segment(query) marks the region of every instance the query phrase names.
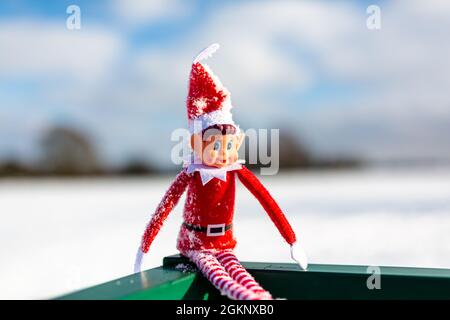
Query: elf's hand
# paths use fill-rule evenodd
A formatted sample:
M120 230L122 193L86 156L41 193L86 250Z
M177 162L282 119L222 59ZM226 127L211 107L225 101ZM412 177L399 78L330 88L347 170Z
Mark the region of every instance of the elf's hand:
M296 242L295 243L291 245L291 258L297 262L301 268L302 269L306 271L308 266L308 260L305 252L301 246Z
M134 266L134 273L138 273L141 272L141 267L144 253L143 252L141 248L142 247L139 247L136 256Z

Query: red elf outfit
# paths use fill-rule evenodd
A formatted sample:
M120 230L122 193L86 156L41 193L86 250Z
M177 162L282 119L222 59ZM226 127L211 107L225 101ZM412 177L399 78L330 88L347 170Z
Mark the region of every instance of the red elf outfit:
M192 161L183 168L167 191L148 224L144 233L138 254L136 271L139 271L142 255L148 252L150 246L171 210L175 207L183 193L188 189L183 215L184 220L178 236L177 249L197 265L199 269L221 293L233 299L248 299L252 300L272 298L241 265L233 253L236 243L233 233L233 221L235 202L235 181L237 177L243 184L259 201L281 234L291 247L296 241L296 236L282 211L270 194L253 173L244 166L237 162L221 168L207 166L198 161ZM201 52L195 59L191 69L187 107L190 133L196 134L212 126L220 124L232 125L239 130L232 118L230 94L206 64L200 62L217 50L218 45L214 44ZM306 268L306 258L303 256L301 267Z

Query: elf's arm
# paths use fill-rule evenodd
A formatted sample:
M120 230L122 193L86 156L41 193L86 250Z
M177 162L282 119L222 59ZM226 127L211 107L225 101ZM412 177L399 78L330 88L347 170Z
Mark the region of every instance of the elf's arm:
M141 244L138 250L135 263L135 272L139 272L143 254L147 253L153 241L161 228L165 220L171 211L176 205L184 192L190 180L191 176L184 170L177 175L174 181L166 192L151 218L149 223L148 223L142 238Z
M303 269L306 269L307 265L307 260L305 255L301 248L293 245L296 244L296 236L289 222L280 208L268 191L254 174L243 165L242 169L238 170L237 173L240 180L243 184L257 199L263 207L283 237L291 246L291 252L292 258L298 262Z

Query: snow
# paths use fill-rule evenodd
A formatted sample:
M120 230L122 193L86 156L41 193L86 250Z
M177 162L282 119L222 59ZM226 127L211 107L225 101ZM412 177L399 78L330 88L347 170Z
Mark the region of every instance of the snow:
M135 254L146 225L174 176L152 178L56 180L0 180L0 213L2 220L0 227L0 299L49 298L130 274L133 270ZM391 265L450 268L450 170L395 171L368 170L362 171L287 173L261 179L285 212L307 254L310 263ZM258 203L238 182L234 228L238 243L235 254L243 261L291 262L289 248ZM181 223L183 198L166 222L144 259L143 269L160 265L164 256L176 253L176 240Z
M176 265L175 268L176 269L183 272L184 273L191 272L195 272L196 270L197 269L193 266L189 264L180 263Z
M222 104L222 106L220 109L199 115L198 117L193 120L189 121L189 126L190 132L196 134L214 125L221 124L227 124L235 126L238 133L240 129L239 126L234 122L232 113L231 112L231 99L228 95L226 99ZM193 103L198 107L202 105L201 102L199 105L199 99ZM203 106L204 109L206 107L206 103Z
M209 45L209 46L201 51L195 58L193 62L194 63L201 62L199 61L205 60L212 56L220 47L221 46L217 43L216 43Z

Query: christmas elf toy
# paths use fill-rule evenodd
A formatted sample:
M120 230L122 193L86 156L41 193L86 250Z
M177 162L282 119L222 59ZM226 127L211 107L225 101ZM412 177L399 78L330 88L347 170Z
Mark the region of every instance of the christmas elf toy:
M296 236L285 216L273 198L252 172L238 162L238 150L245 136L232 119L230 94L220 81L203 61L218 49L219 44L213 44L201 52L194 60L190 76L187 103L188 124L191 135L191 146L193 150L191 161L185 165L162 199L146 228L135 260L135 272L140 272L143 255L147 253L152 242L158 233L168 215L175 206L186 189L188 190L183 215L184 220L178 236L177 249L185 256L195 263L204 276L223 294L232 299L242 299L249 300L272 299L271 294L262 288L244 268L233 253L236 243L233 233L233 221L235 198L235 181L237 177L242 183L258 200L291 248L291 256L305 271L307 267L307 259L303 250L297 245Z

